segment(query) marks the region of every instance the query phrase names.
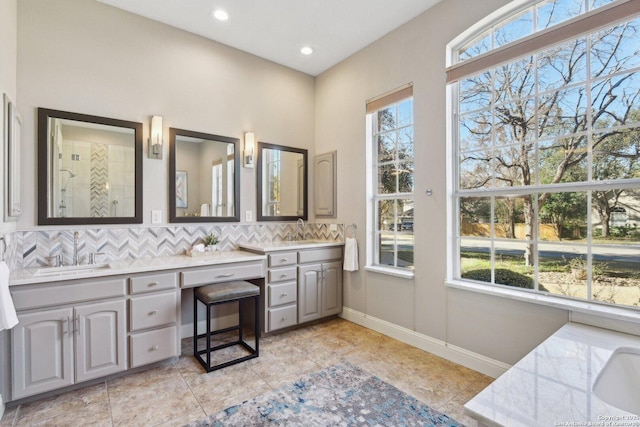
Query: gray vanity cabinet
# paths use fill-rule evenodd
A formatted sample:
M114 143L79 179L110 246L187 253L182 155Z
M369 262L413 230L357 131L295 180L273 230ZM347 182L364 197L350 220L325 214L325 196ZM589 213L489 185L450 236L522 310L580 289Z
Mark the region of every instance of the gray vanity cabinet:
M35 313L24 314L18 315L19 323L12 329L12 372L13 398L16 399L74 384L73 337L69 332L69 323L73 313L72 307Z
M13 399L21 398L126 370L126 305L124 300L116 300L34 312L19 314L19 324L12 330Z
M169 358L179 356L180 350L178 327L178 321L180 313L180 302L177 277L175 272L168 273L144 274L130 278L129 291L131 295L129 308L130 354L130 366L134 368Z
M298 266L298 322L301 323L340 313L342 310L342 261L334 261L332 262L320 263Z
M254 247L249 249L267 255L268 269L262 294L263 332L270 332L340 313L342 309L342 262L343 250L342 245L313 247L313 243L302 241L299 246L308 246L304 249L271 250ZM292 247L297 242L291 242Z
M268 255L268 268L266 284L265 301L266 306L265 311L266 315L264 320L265 324L264 328L265 332L269 332L287 327L292 326L297 324L297 291L296 272L297 254L294 250L293 252L283 252L273 253Z

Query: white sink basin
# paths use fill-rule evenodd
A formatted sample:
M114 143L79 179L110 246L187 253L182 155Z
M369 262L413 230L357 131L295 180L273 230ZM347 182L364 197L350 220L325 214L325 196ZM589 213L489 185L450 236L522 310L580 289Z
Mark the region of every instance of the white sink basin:
M615 350L596 379L593 387L593 391L600 399L609 404L630 413L640 415L640 348L625 347L621 347Z
M98 271L107 269L111 268L111 265L107 263L101 264L88 264L72 266L50 267L46 267L38 269L34 274L34 276L46 276L50 275L73 274L84 273Z

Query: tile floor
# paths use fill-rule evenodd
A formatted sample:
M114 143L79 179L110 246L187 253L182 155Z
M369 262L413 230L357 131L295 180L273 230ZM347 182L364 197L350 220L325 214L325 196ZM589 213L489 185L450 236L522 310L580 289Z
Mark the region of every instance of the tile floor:
M302 376L341 362L347 361L364 369L438 410L469 426L476 426L475 422L463 414L463 404L491 382L491 378L342 319L333 319L322 323L263 338L260 342L260 357L249 361L207 374L192 356L186 355L144 372L129 375L49 398L7 409L0 423L0 427L17 426L180 426L294 381ZM191 340L183 340L183 354L191 353Z

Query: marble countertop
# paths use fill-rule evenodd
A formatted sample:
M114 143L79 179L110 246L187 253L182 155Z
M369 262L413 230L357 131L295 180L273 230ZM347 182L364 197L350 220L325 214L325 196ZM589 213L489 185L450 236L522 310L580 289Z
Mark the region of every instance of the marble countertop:
M640 348L640 337L572 322L566 324L465 405L465 413L479 421L478 425L497 426L522 426L597 425L617 425L613 420L626 420L640 426L640 416L631 414L604 402L592 392L593 384L614 350L620 347L631 347Z
M108 262L108 268L100 268L101 264L96 264L96 268L76 271L55 273L55 268L45 267L17 270L11 273L10 280L10 286L17 286L38 283L44 283L69 280L146 272L205 266L250 261L260 261L266 259L265 255L239 250L234 251L221 251L209 256L201 256L193 257L182 255L152 258L141 258ZM48 274L38 274L43 271Z
M336 241L314 240L303 240L301 241L283 241L269 242L247 243L240 243L238 247L245 249L263 252L281 251L290 249L294 250L325 247L336 246L343 246L345 242Z

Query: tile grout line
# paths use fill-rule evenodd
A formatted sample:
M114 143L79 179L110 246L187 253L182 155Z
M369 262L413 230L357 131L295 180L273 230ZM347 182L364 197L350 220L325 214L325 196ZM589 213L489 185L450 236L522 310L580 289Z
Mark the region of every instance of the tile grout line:
M113 418L113 410L111 402L111 398L109 390L109 386L108 381L105 381L105 386L107 394L107 399L109 407L109 414L111 421L111 423L112 427L114 427L115 426Z

